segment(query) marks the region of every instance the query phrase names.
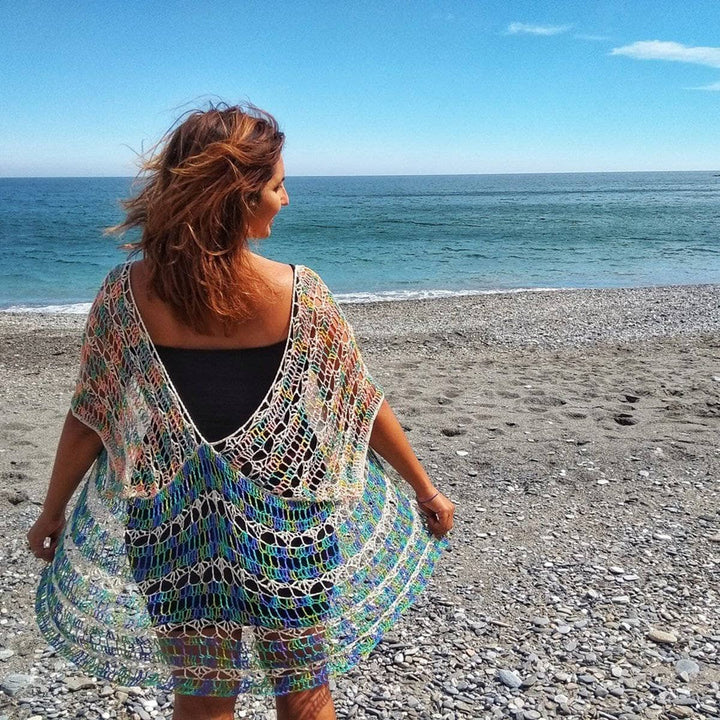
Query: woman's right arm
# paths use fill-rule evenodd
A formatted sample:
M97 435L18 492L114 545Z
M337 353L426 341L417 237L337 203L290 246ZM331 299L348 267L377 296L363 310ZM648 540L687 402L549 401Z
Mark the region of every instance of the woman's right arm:
M53 559L56 546L65 523L65 511L69 501L88 470L102 449L102 442L98 434L68 412L61 434L49 485L41 514L27 534L27 538L31 551L38 557L48 561ZM45 547L45 538L50 538L49 546Z
M383 400L373 426L370 438L370 446L384 458L413 488L416 494L421 511L427 516L429 528L436 537L441 538L453 527L455 506L444 494L437 490L416 456L400 424L386 400Z

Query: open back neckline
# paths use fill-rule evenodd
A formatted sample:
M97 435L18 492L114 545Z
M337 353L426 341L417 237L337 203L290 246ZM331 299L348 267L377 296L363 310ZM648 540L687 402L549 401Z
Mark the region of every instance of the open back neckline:
M275 343L268 345L238 348L190 348L166 345L158 343L155 343L156 350L184 353L247 353L258 352L277 348L286 345L287 337Z
M172 401L180 411L186 424L200 441L214 450L218 447L240 434L247 428L256 422L257 418L265 411L276 391L279 381L285 374L285 368L288 363L292 341L295 336L298 313L298 279L301 266L297 265L293 266L293 279L291 309L288 334L284 341L283 353L274 378L267 392L255 410L245 422L226 437L213 441L207 440L196 425L174 384L170 375L146 326L135 299L130 277L131 262L127 262L123 268L122 275L123 290L130 309L139 326L142 338L147 344L153 361L160 372L168 388ZM257 348L221 348L221 350L252 350ZM179 348L161 345L158 347L170 347L174 350ZM258 346L258 349L264 348L272 346Z

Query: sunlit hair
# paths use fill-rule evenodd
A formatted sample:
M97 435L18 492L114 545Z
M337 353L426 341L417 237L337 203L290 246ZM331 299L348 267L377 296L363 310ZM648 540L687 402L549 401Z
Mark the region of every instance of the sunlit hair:
M177 318L200 333L208 333L208 320L220 321L227 332L236 324L252 316L252 300L269 288L248 263L249 219L264 187L272 177L283 147L284 135L271 115L253 106L229 106L222 104L188 113L177 122L143 160L138 178L141 188L135 196L123 202L127 218L118 225L108 229L109 233L122 233L137 226L142 232L140 241L127 247L142 252L147 264L151 289L172 308Z

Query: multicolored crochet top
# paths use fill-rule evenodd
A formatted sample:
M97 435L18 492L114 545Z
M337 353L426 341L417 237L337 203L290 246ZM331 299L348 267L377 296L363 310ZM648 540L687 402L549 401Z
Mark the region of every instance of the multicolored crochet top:
M273 385L249 421L221 441L207 442L196 428L166 372L133 300L128 263L111 270L91 308L85 331L79 377L71 406L73 414L102 437L104 448L86 479L52 561L42 572L36 603L38 623L47 640L86 672L124 685L157 686L190 695L281 694L315 687L350 668L370 652L427 583L447 537L438 540L428 531L425 518L369 448L369 432L384 397L362 360L351 329L327 287L313 271L300 265L295 268L292 318L284 354Z

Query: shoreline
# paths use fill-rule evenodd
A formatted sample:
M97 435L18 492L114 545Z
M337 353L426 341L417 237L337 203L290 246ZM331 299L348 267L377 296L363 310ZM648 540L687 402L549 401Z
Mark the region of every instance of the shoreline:
M720 282L692 285L666 285L620 288L567 288L487 292L439 297L378 300L363 302L339 302L350 319L359 338L378 339L434 334L470 333L489 344L535 345L579 342L628 341L643 337L673 334L696 334L720 332ZM87 313L65 313L0 310L0 332L12 329L82 330ZM531 324L542 328L542 333L527 332ZM574 336L568 331L571 324L577 332Z
M360 667L335 682L333 692L339 715L357 720L386 717L473 719L484 717L600 717L621 718L712 717L720 714L720 415L720 284L477 296L344 305L374 379L382 386L419 457L439 488L456 503L456 528L426 591ZM0 314L0 536L3 648L11 653L0 663L0 680L14 672L37 678L14 697L0 694L0 716L72 718L95 703L120 720L146 707L153 718L168 717L170 699L151 690L134 693L91 679L76 682L79 672L48 650L33 620L34 589L44 564L27 553L24 534L40 510L61 425L74 384L84 316ZM240 700L246 720L266 720L269 700Z
M444 289L412 290L392 290L372 292L363 291L340 293L334 293L336 298L341 305L383 305L387 303L394 303L462 300L467 298L543 294L564 294L598 292L615 292L624 293L638 291L659 291L666 290L687 291L720 288L720 283L713 282L681 284L663 284L631 286L571 287L526 287L455 291ZM29 305L14 304L7 307L0 307L0 315L19 316L31 315L72 317L86 315L93 300L63 304Z

